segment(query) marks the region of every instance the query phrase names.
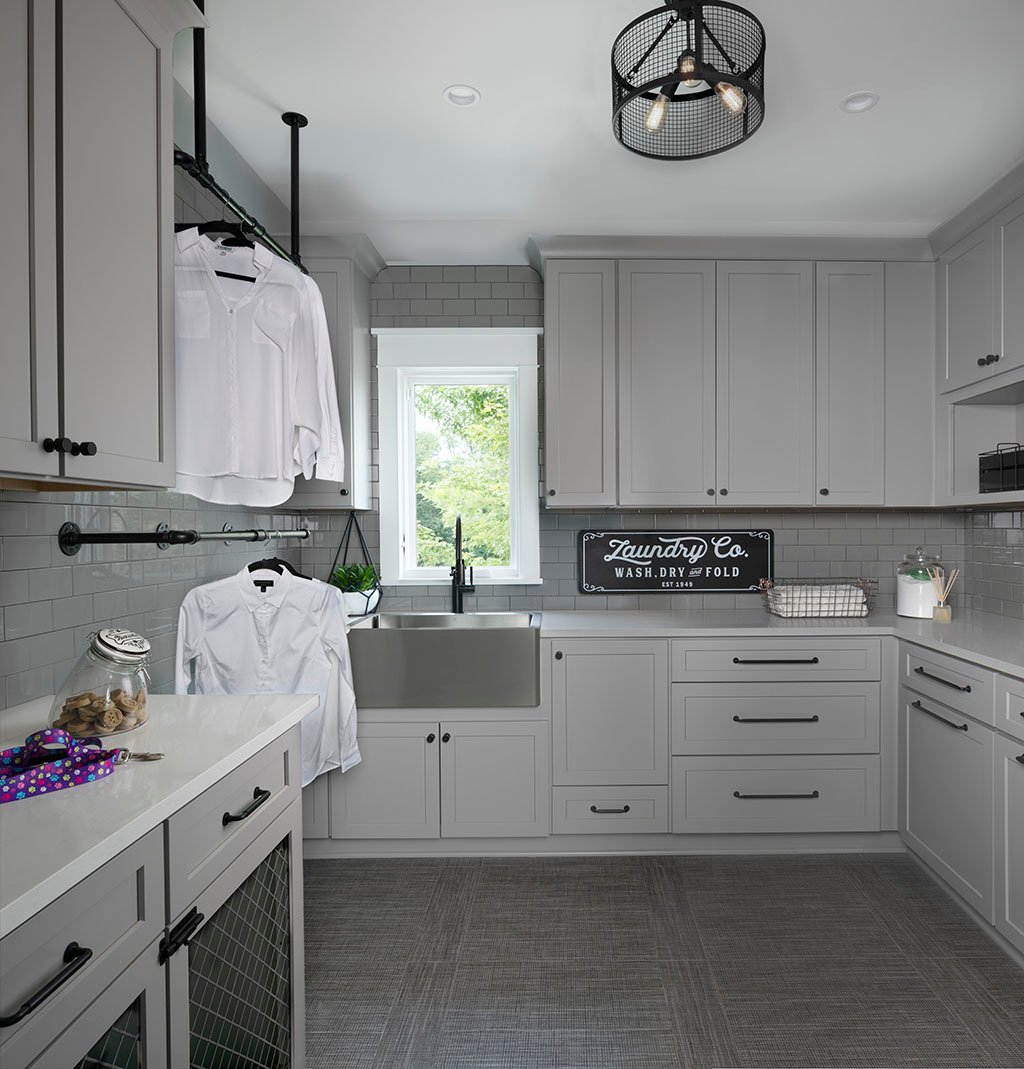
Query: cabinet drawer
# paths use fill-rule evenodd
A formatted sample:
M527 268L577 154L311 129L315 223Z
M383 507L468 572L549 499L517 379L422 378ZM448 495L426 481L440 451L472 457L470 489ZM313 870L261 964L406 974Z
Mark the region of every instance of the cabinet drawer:
M299 730L297 725L168 819L168 913L171 923L293 800L300 797ZM249 809L250 815L242 816Z
M995 724L998 729L1011 735L1018 739L1024 740L1024 681L999 675L995 679Z
M901 647L900 667L901 683L926 696L990 725L995 724L994 705L994 675L991 671L946 655L905 643Z
M553 807L552 828L553 834L568 833L668 832L669 826L668 788L655 786L570 787L553 788Z
M672 762L672 832L742 832L878 831L880 827L879 757L838 755L830 758L807 756L673 757Z
M0 1065L27 1065L161 933L164 923L164 875L163 828L156 828L5 937L0 946L0 1015L11 1015L76 958L65 959L66 949L77 942L84 964L48 998L20 1022L0 1029Z
M877 753L879 749L880 691L879 683L820 683L797 683L672 684L671 738L673 755L720 754Z
M672 681L677 682L715 682L744 679L773 681L825 679L835 681L880 679L880 642L876 639L754 638L675 640L672 644Z

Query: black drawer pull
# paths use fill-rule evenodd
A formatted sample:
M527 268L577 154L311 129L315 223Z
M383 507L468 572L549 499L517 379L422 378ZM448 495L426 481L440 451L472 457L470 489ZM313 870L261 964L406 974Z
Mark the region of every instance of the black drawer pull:
M253 800L241 813L234 815L228 812L224 813L222 819L222 825L227 826L232 823L243 821L250 816L271 797L271 791L257 787L254 791Z
M742 799L817 799L820 795L818 789L806 794L745 794L738 791L733 791L734 797Z
M0 1027L7 1027L19 1022L32 1012L78 972L92 958L93 950L81 946L76 942L71 942L65 949L63 956L64 967L26 1000L24 1004L12 1014L0 1017Z
M733 715L733 721L739 723L814 723L819 722L819 716L816 714L808 717L742 717L738 715Z
M970 693L972 689L970 685L961 686L945 679L928 672L922 667L918 666L914 670L915 673L925 677L957 691L966 693Z
M744 659L737 657L733 658L733 664L764 665L768 665L777 664L781 665L798 664L819 664L819 658L815 656L811 658L793 659Z
M929 716L954 729L966 732L970 727L966 724L957 724L934 712L923 706L920 701L914 701L910 704L915 708Z
M599 808L591 804L590 811L595 814L624 814L630 812L630 807L628 804L620 808Z

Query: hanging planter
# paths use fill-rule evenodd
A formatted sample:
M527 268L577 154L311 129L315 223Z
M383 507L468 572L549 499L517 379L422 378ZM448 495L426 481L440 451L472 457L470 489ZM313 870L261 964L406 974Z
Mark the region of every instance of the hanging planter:
M357 514L351 512L327 581L341 591L347 617L359 617L369 615L376 611L382 599L382 589L379 574L372 560L358 521ZM359 547L363 557L363 562L347 562L353 534L357 535Z

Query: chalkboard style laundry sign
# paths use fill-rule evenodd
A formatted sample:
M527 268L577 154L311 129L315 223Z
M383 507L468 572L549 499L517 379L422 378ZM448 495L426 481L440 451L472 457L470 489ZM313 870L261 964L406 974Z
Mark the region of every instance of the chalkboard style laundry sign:
M579 532L578 575L580 591L589 594L610 593L737 592L760 591L760 579L773 577L773 532L769 530L732 531L588 531Z

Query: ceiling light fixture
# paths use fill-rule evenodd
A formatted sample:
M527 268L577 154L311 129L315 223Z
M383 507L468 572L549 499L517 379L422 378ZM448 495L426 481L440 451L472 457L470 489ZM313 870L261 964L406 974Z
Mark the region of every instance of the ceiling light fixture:
M765 37L761 21L743 8L723 0L704 2L665 0L664 5L631 21L616 38L612 48L613 132L618 141L628 150L650 158L674 160L694 159L726 151L751 137L762 124L764 113L763 89Z
M849 113L855 114L867 111L874 107L879 101L878 94L868 91L859 91L850 94L841 101L840 105L841 109Z
M454 84L446 87L443 91L443 98L453 105L460 107L466 107L476 104L481 98L481 92L474 87L464 84Z

